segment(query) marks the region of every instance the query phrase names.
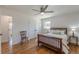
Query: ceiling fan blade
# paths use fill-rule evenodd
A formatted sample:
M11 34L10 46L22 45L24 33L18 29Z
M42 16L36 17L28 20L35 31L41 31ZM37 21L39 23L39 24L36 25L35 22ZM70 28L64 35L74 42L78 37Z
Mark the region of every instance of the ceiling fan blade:
M47 9L48 5L45 5L44 9L43 7L43 11L45 11Z
M55 11L46 11L43 13L53 13Z
M33 9L31 9L35 11L40 12L39 10Z

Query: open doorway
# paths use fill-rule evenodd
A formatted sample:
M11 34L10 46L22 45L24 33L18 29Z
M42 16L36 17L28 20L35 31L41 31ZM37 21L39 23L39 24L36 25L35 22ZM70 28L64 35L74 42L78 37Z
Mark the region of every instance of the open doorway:
M1 40L1 44L2 50L1 48L1 53L10 53L11 52L12 44L12 17L10 16L1 16L1 31L2 35ZM3 49L3 47L4 47L4 48Z

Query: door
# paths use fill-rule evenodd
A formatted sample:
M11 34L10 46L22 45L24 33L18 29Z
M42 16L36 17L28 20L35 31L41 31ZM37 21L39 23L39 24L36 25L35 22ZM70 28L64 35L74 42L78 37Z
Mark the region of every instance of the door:
M1 33L0 35L0 54L1 52Z
M0 54L1 52L1 35L2 37L1 30L1 17L0 20Z
M8 16L1 16L1 33L3 34L2 38L1 43L5 43L9 41L9 23Z
M9 53L11 49L10 49L12 46L12 17L8 16L1 16L1 31L2 35L1 40L2 46L1 44L2 48L1 49L2 53ZM7 49L4 49L5 48Z

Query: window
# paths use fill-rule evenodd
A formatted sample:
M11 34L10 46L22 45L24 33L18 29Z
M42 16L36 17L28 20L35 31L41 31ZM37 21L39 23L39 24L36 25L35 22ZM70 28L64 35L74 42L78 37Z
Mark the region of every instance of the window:
M50 29L51 25L51 22L50 21L46 21L45 23L44 21L44 29Z

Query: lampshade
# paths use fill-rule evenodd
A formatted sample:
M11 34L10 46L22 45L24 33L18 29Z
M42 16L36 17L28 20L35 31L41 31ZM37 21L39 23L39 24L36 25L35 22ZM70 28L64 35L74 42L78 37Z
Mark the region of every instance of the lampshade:
M74 31L76 30L76 27L71 27L71 30Z
M76 29L77 28L72 28L72 31L75 31Z

